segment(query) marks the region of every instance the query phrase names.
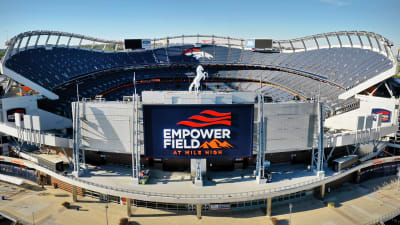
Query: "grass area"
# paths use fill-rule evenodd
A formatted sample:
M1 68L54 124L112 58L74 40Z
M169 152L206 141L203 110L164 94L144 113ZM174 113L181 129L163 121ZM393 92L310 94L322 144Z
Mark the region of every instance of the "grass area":
M4 56L5 52L5 50L0 50L0 59Z
M397 72L395 76L392 77L394 78L400 78L400 65L398 65ZM399 61L399 63L400 63L400 62Z

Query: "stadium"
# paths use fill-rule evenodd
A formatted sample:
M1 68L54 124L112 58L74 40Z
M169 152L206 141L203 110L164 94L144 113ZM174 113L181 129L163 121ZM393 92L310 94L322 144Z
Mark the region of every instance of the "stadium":
M72 33L52 31L29 31L17 35L6 42L6 53L1 61L2 87L0 131L2 135L0 170L7 182L19 183L19 179L16 175L43 185L51 185L72 193L75 202L79 196L89 196L105 201L126 205L130 216L132 207L145 207L194 213L199 218L208 211L227 211L264 208L266 216L271 216L273 206L302 199L311 194L323 200L326 192L336 188L345 182L360 182L372 178L396 174L400 163L399 138L399 82L393 77L397 72L397 59L392 50L393 43L377 33L362 31L347 31L326 33L286 40L232 38L212 35L185 35L161 38L145 39L105 40ZM379 220L384 222L397 216L391 214Z

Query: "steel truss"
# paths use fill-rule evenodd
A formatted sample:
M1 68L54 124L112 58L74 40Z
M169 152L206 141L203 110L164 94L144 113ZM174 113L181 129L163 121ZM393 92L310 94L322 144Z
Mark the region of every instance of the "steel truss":
M83 119L83 113L81 116L80 103L78 98L78 101L74 103L73 104L74 117L73 120L73 174L75 177L79 177L86 169L85 155L85 151L83 148L80 153L81 141L81 129L82 129L81 125L80 120ZM83 101L82 104L86 104Z
M132 183L135 184L139 184L140 178L140 154L139 133L139 98L138 94L134 94L134 106L133 115L129 117L131 130L131 140L132 140L130 145L132 156Z
M265 95L259 94L257 98L258 100L258 122L257 120L258 126L258 150L256 168L256 181L260 184L265 183L265 178L264 173L265 167L266 141L266 126L265 122L266 122L264 115L264 96Z

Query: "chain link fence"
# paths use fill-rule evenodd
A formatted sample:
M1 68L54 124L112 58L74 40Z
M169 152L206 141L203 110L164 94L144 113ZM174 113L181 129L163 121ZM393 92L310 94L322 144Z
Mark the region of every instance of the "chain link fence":
M37 177L35 171L33 170L28 169L10 165L2 164L0 164L0 173L2 174L19 177L30 180L34 182L38 181L37 180Z

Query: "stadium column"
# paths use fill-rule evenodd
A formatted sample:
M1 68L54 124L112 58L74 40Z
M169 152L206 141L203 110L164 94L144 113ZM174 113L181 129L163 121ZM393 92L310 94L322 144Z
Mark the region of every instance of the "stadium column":
M265 168L265 151L266 153L265 136L266 122L267 122L264 117L264 95L260 94L258 96L258 126L259 138L257 158L256 171L257 177L256 175L256 180L258 184L263 184L267 181L266 180L264 176Z
M129 218L132 214L131 207L132 209L132 200L130 198L126 198L127 202L127 215Z
M74 185L72 185L72 194L73 202L77 202L77 187Z
M323 199L324 201L325 193L325 184L322 184L321 187L320 191L321 197L320 195L322 201Z
M197 219L201 219L201 218L202 214L201 216L202 211L201 213L202 209L202 204L197 204L196 207L197 215Z
M133 117L130 117L131 137L131 144L130 144L132 160L132 180L133 184L139 184L140 178L140 154L138 133L139 127L139 109L138 111L139 98L137 94L134 95Z
M73 104L72 106L74 111L73 118L73 161L74 169L73 174L75 177L79 177L81 171L80 170L80 159L79 154L80 142L79 137L80 139L79 116L79 102L73 102Z
M271 211L272 197L268 197L270 198L267 198L266 211L266 215L269 217L271 217Z
M325 175L323 163L324 159L324 117L323 104L324 103L320 102L318 103L319 125L318 127L319 129L318 140L318 149L317 168L317 175L321 177L322 177Z
M360 182L361 169L359 169L358 171L357 169L356 176L356 183L359 184Z
M41 172L37 170L36 169L37 177L37 184L41 185L41 180L42 182L41 176Z

